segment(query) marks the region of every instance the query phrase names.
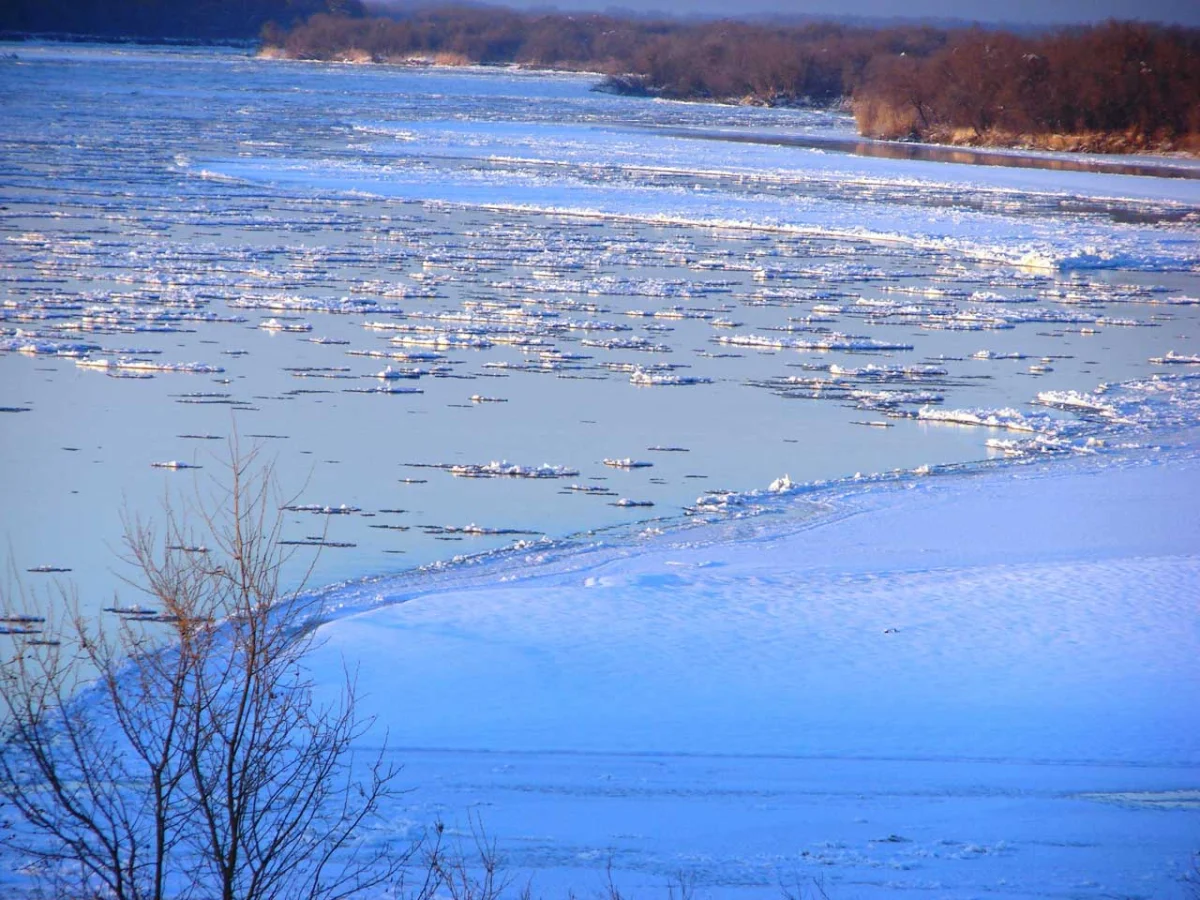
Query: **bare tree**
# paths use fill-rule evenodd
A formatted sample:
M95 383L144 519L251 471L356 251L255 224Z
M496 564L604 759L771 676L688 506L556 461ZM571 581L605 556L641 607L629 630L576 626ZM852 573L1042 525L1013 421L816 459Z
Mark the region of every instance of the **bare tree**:
M270 469L233 445L224 495L207 504L198 498L182 516L169 507L161 528L127 522L126 547L154 609L114 607L120 624L107 628L76 612L0 662L0 803L18 819L4 830L0 843L32 860L35 879L53 895L141 900L218 896L225 900L338 900L394 881L419 850L373 830L384 803L396 793L395 772L381 751L368 760L354 759L353 744L371 723L356 714L354 679L347 672L339 701L321 705L303 665L320 609L301 589L282 591L281 506Z

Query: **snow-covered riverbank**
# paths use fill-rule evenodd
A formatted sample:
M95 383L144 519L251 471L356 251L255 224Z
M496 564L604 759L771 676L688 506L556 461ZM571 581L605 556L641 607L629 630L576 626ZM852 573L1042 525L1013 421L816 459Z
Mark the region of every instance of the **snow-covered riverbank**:
M692 871L702 896L774 896L780 882L822 876L833 897L892 896L896 890L934 890L934 896L1172 896L1200 840L1200 621L1200 458L1185 448L1111 458L834 489L801 501L802 515L753 519L511 564L452 587L405 585L407 601L332 621L313 666L357 669L364 709L379 717L369 743L388 733L416 791L397 818L415 823L438 816L465 826L469 809L478 813L520 875L531 874L545 897L598 887L609 855L619 882L645 895L678 870Z

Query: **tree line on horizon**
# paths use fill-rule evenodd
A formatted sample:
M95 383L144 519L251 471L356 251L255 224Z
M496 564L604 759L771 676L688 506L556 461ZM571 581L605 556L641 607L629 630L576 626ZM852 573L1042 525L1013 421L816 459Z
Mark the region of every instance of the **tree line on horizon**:
M268 25L263 34L265 51L295 59L349 61L508 64L604 73L608 90L676 99L780 105L850 105L864 136L973 144L1021 144L1077 150L1200 149L1200 29L1113 21L1032 34L975 28L943 29L917 25L876 28L825 21L783 27L732 21L647 20L596 14L525 13L494 7L440 6L390 12L386 15L317 15L288 29Z
M1123 22L1032 32L899 25L883 28L829 21L793 24L655 19L621 15L530 12L478 5L382 6L351 0L12 0L0 6L0 31L73 33L105 37L221 39L261 37L264 53L305 60L506 64L603 73L607 91L680 99L779 105L844 105L853 110L861 133L869 137L1107 151L1152 149L1200 152L1200 29Z
M75 37L151 40L161 39L203 41L256 39L265 25L272 22L277 27L289 27L318 13L362 17L366 12L361 0L5 0L0 5L0 33L65 35Z

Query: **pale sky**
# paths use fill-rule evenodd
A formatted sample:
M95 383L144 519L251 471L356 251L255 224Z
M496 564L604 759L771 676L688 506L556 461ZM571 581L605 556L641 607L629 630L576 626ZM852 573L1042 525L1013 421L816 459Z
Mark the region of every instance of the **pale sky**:
M616 0L489 0L490 4L523 8L556 8L562 11L621 9L647 13L658 11L679 15L694 13L710 16L753 15L774 12L793 15L928 18L956 19L968 21L1044 24L1095 22L1110 18L1131 19L1200 26L1200 0L1006 0L1002 3L981 0L794 0Z

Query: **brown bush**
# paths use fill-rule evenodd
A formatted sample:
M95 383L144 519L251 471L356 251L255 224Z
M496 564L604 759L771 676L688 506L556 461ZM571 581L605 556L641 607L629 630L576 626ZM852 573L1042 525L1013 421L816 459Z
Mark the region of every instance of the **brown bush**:
M977 29L951 31L908 27L872 29L828 23L791 27L770 27L734 21L695 23L629 20L603 15L524 14L496 8L440 7L398 13L394 19L317 15L289 32L266 35L267 44L296 59L344 59L350 47L380 61L444 54L456 62L509 63L636 76L647 93L674 98L769 104L800 102L833 103L849 97L861 132L871 137L949 140L960 143L1025 143L1040 146L1166 148L1193 147L1200 130L1200 30L1115 22L1030 36Z

